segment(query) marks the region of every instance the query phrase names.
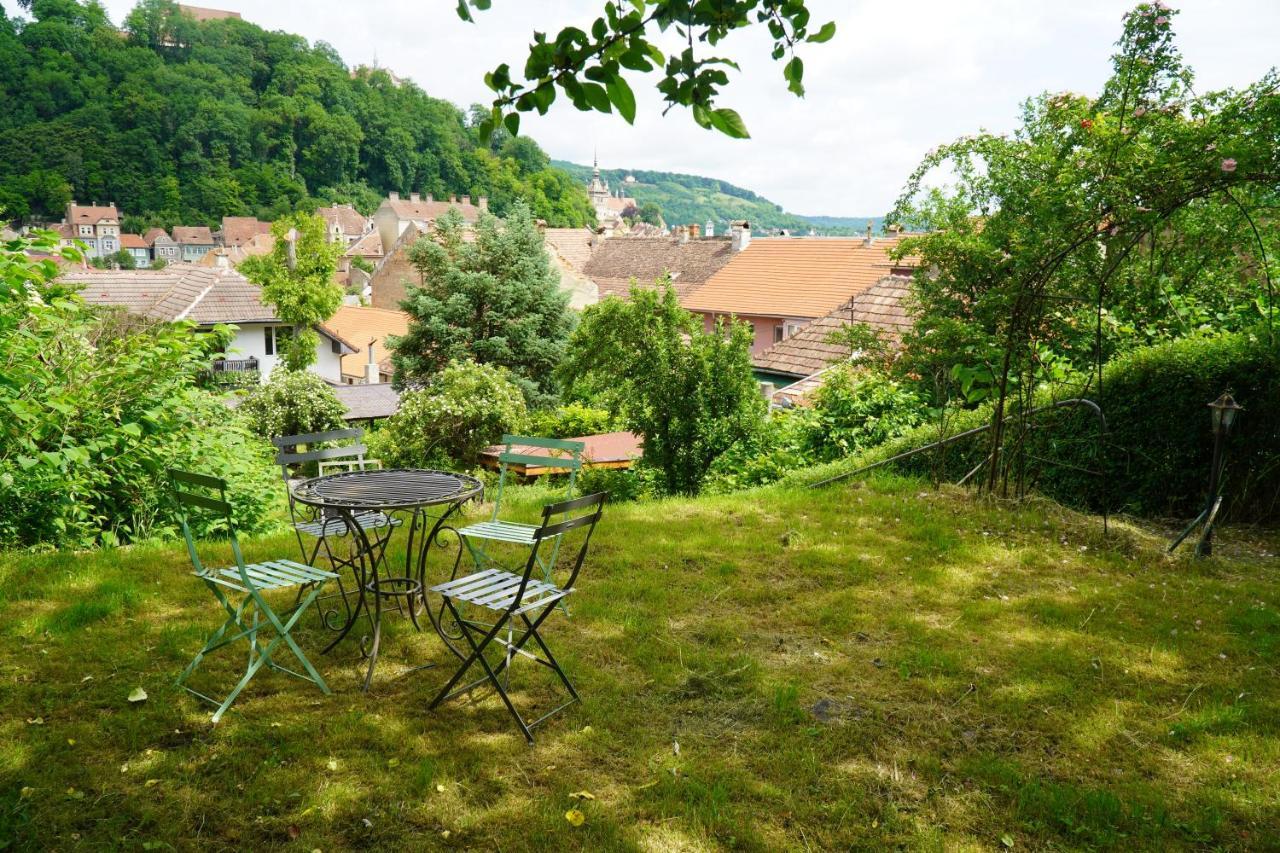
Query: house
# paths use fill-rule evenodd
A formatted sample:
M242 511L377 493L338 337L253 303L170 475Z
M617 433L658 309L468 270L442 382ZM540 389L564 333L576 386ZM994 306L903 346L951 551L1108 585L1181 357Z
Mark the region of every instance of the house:
M363 354L345 354L341 361L341 381L346 384L373 384L390 382L392 378L391 351L387 343L388 337L407 334L410 318L406 312L373 307L342 305L325 325L344 339L358 343L364 350Z
M143 237L150 250L152 260L162 260L167 264L177 263L181 258L181 247L162 229L157 227L150 229Z
M83 206L73 201L67 204L64 220L57 229L63 246L72 246L76 240L86 245L85 258L107 257L120 250L120 215L114 204L100 206L95 203Z
M237 247L215 247L196 262L200 266L215 268L236 268L245 260L250 257L269 254L275 245L274 237L270 233L264 234L259 233Z
M150 249L146 241L142 236L135 234L121 234L120 239L120 245L133 259L138 267L147 267L151 263Z
M451 195L449 201L436 201L430 193L423 198L419 193L411 193L408 199L401 199L398 192L391 192L373 215L374 228L378 231L383 247L390 253L390 248L410 224L423 232L429 231L433 222L451 208L458 211L466 222L474 224L488 209L488 198L480 195L473 205L470 196L464 195L459 199Z
M357 285L367 289L373 273L367 272L355 263L356 259L375 269L384 256L380 234L376 231L370 231L349 247L339 259L335 277L344 286Z
M358 212L352 205L339 205L335 203L330 206L317 208L315 213L325 221L327 238L331 242L341 243L345 246L351 246L372 230L372 221Z
M729 238L701 238L691 229L685 229L672 236L643 237L619 236L603 240L594 246L583 266L583 272L597 287L599 299L611 295L626 299L633 281L642 286L650 286L665 275L669 276L682 303L732 259L735 243Z
M228 19L240 20L242 15L238 12L181 4L177 4L178 11L191 17L196 21L201 23L209 21Z
M733 316L750 323L754 329L753 355L758 355L804 328L808 324L831 313L848 300L892 274L911 275L910 263L892 261L888 255L904 236L900 234L877 238L868 233L866 238L768 238L752 241L739 223L732 226L741 251L682 302L688 310L701 314L709 331L719 317Z
M753 357L753 365L759 378L782 388L778 393L796 402L810 390L801 381L816 376L833 364L849 359L852 354L849 347L830 342L831 334L852 324L865 324L879 331L890 345L897 346L914 324L906 303L910 288L911 278L898 275L888 275L826 315L811 322L798 332Z
M604 241L604 237L593 229L583 228L547 228L543 231L547 253L552 263L560 273L561 289L570 292L570 308L579 310L599 301L599 287L586 275L585 266L590 260L596 246Z
M385 247L387 252L376 265L369 282L370 302L374 307L391 310L398 310L407 293L407 284L422 284L422 276L409 260L409 249L417 239L427 232L410 222L391 245Z
M226 248L235 248L240 247L260 235L270 236L272 223L259 221L256 217L238 217L224 216L222 220L222 226L220 231L213 235L217 244Z
M173 231L173 238L180 248L180 259L185 262L195 263L216 246L212 233L208 227L202 226L174 226Z
M91 305L120 308L130 314L158 321L193 320L201 332L221 323L238 327L227 351L230 358L216 360L210 368L216 374L233 374L265 381L279 361L281 345L293 329L278 318L274 308L263 303L260 288L235 271L180 264L160 270L103 271L84 270L64 274L59 280L80 287L80 296ZM309 369L334 384L341 381L341 358L360 349L326 326L318 327L317 361Z

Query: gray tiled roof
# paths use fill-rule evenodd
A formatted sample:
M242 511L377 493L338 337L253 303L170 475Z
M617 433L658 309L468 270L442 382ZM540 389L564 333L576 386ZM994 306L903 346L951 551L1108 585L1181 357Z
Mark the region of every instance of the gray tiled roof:
M167 321L190 319L204 326L219 323L272 322L277 320L274 309L262 303L260 289L235 271L174 264L160 270L98 271L80 270L64 274L61 281L82 286L80 296L93 305L121 307L132 314Z
M395 413L399 407L399 394L390 383L380 383L369 385L332 385L334 394L347 409L344 419L355 420L385 418Z
M633 237L621 236L604 240L597 245L583 267L584 273L598 285L601 299L610 294L626 298L633 278L639 285L651 285L665 274L671 274L676 292L682 302L692 291L705 282L733 257L729 238L710 238L691 240L683 243L672 237Z

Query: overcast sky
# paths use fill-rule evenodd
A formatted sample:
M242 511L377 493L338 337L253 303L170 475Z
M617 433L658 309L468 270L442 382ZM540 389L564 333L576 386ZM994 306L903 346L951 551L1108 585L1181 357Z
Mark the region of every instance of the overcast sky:
M578 113L560 99L546 117L526 116L521 127L554 157L588 164L596 147L603 167L678 171L719 178L754 190L798 214L878 215L890 208L905 178L929 147L981 129L1012 130L1021 100L1042 90L1096 92L1108 72L1109 55L1130 2L1115 0L880 0L809 0L815 23L835 19L839 29L833 41L804 48L807 96L800 100L787 93L779 64L769 60L767 32L738 32L718 48L742 64L720 104L740 110L753 136L749 141L730 140L697 127L683 109L661 117L661 99L650 83L632 82L641 103L634 128L615 116ZM285 30L334 45L349 65L377 63L414 81L428 93L464 105L487 99L482 75L502 61L521 68L531 31L589 22L604 0L498 0L471 25L456 17L454 0L200 0L199 4L234 10L265 28ZM1184 0L1175 24L1183 54L1197 72L1199 90L1246 85L1280 60L1280 0ZM105 0L112 19L119 23L133 4L132 0Z

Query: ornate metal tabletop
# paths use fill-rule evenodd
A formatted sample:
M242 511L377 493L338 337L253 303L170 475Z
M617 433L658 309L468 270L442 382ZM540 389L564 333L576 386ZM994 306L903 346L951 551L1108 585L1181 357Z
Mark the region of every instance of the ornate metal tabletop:
M384 598L396 601L396 609L406 613L417 628L419 607L427 607L424 593L427 556L446 530L456 532L447 522L466 502L484 493L483 483L470 475L429 469L370 469L332 474L305 480L292 487L293 498L338 524L324 521L318 528L324 550L335 570L350 568L356 582L353 603L339 577L343 611L322 611L323 622L339 634L325 649L326 654L348 635L362 614L369 615L373 635L361 640L361 653L370 660L363 688L368 691L378 658ZM398 528L407 530L402 572L388 566L390 540ZM442 630L438 613L428 608L431 623L454 655L461 654ZM331 546L331 540L344 540L352 546L346 556ZM462 549L459 542L453 569L455 574ZM346 616L339 625L332 625L331 618Z
M296 500L313 506L345 510L384 511L419 508L464 502L483 492L482 482L468 475L429 469L377 469L337 473L303 481L295 486L293 492Z

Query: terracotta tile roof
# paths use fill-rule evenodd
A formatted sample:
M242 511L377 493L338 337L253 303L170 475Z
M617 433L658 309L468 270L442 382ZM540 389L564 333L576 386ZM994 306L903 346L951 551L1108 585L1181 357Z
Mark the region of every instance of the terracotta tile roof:
M643 454L642 438L629 430L609 433L575 437L567 440L584 442L585 446L582 457L584 467L614 468L628 468ZM500 464L498 455L506 450L506 445L492 445L481 451L481 463L496 470ZM516 469L526 477L567 470L550 466L520 465ZM546 456L549 452L544 448L514 444L511 451L531 455Z
M758 238L737 254L685 303L686 308L697 311L785 318L816 318L824 316L895 269L887 254L902 239L903 234L876 238L869 246L862 238Z
M684 243L673 237L623 237L608 238L597 245L582 271L598 285L600 298L611 294L626 298L632 279L642 285L651 285L665 274L671 274L677 294L682 302L730 261L732 250L729 238L694 239Z
M180 244L203 245L214 245L214 240L209 227L199 226L174 226L172 232L173 239Z
M379 258L383 256L383 248L380 233L375 230L363 236L343 253L348 256L359 256L367 258Z
M571 267L581 271L591 258L597 236L591 228L546 228L544 234L545 242L553 251Z
M789 408L805 404L809 396L819 388L825 380L827 371L831 369L836 365L829 365L824 368L791 384L779 389L774 392L769 401L771 404L785 408Z
M326 325L333 331L363 348L369 347L371 339L375 359L381 372L391 373L390 351L386 344L386 338L391 335L403 335L408 332L409 315L402 311L379 308L342 305ZM346 355L342 359L342 372L346 375L363 377L368 359L367 348L363 353Z
M53 229L61 238L69 240L76 238L76 233L75 226L69 223L63 222Z
M467 222L476 222L482 212L479 207L469 202L420 199L418 202L407 199L388 199L383 202L392 209L399 219L420 222L438 219L451 208L456 208Z
M177 4L179 10L191 16L198 22L225 19L242 19L239 12L202 7L183 4Z
M119 214L117 208L113 205L99 206L70 204L69 209L68 223L76 225L85 224L96 224L102 221L119 221Z
M228 217L222 218L222 244L228 248L241 246L260 234L270 234L271 222L260 222L256 217Z
M135 234L124 233L120 235L120 243L122 248L145 249L149 248L146 240L139 235Z
M764 371L798 377L810 376L834 362L849 357L849 348L829 343L826 338L834 331L854 323L865 323L884 332L893 344L899 343L903 333L911 328L913 322L903 302L909 291L911 278L903 276L885 276L873 285L825 316L814 320L794 335L776 344L753 358L754 367Z
M368 220L351 205L341 205L333 204L329 206L316 208L315 213L324 219L330 227L336 222L341 228L343 234L352 237L364 234L367 227Z
M155 227L148 230L144 236L144 240L148 246L152 246L158 238L162 238L172 239L168 233L163 228Z
M350 420L376 419L388 417L399 410L400 395L390 383L349 385L330 383L337 399L347 408L344 418Z

